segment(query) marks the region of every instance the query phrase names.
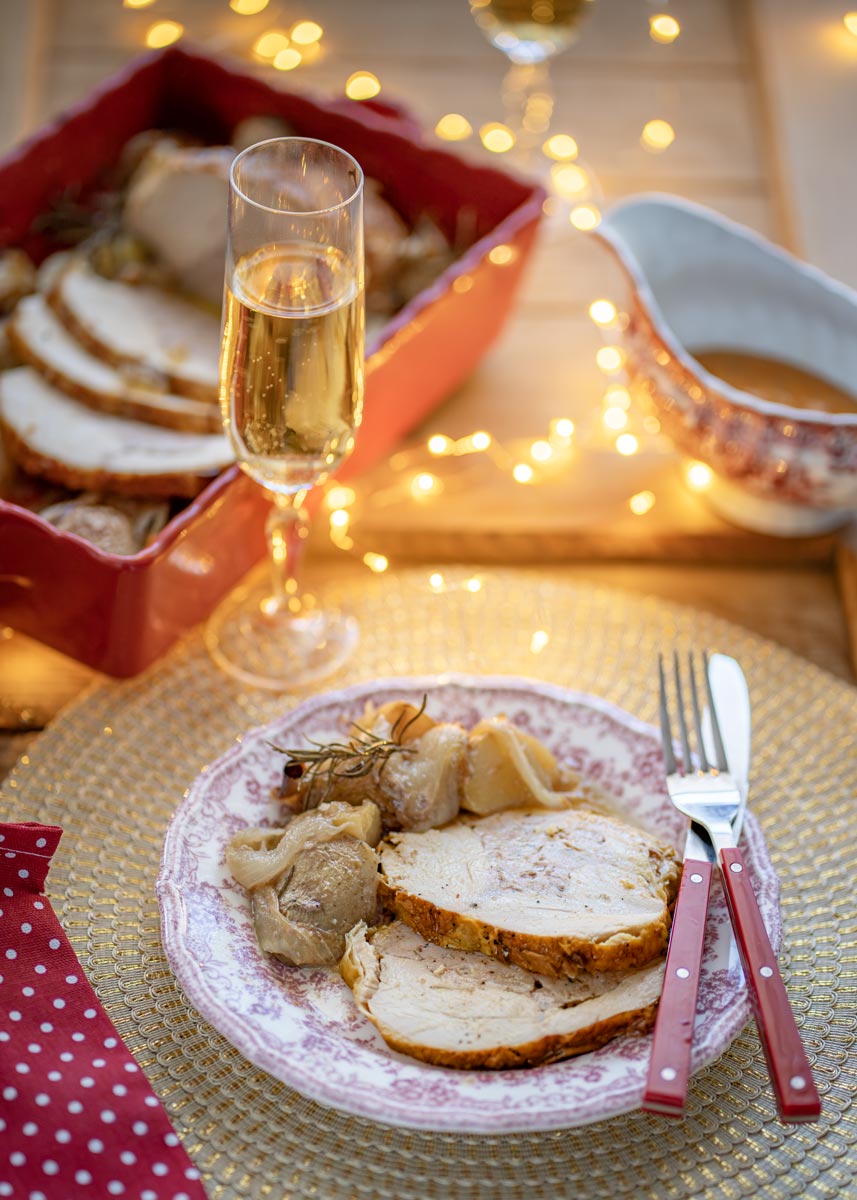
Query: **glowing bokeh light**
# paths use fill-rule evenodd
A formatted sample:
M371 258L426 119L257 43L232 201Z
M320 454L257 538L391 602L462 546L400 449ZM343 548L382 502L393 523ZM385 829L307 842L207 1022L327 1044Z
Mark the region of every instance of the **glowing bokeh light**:
M377 77L373 73L366 71L358 71L349 76L345 86L346 95L353 100L364 100L373 98L381 92L381 85Z
M675 130L669 122L661 119L654 119L649 121L644 125L640 139L644 148L656 153L666 150L675 140Z
M287 47L278 52L273 59L273 65L275 69L283 71L293 70L301 64L303 57L300 51L292 47Z
M631 407L631 397L628 389L620 385L614 384L607 388L604 397L605 404L609 407L618 407L627 410Z
M590 178L586 170L577 164L569 163L557 163L552 166L550 171L552 186L559 197L566 199L580 198L590 187Z
M713 473L710 467L703 463L699 462L693 462L687 466L685 473L686 482L693 490L700 491L704 490L710 486L713 478Z
M433 455L438 456L450 454L453 449L453 444L450 438L444 435L438 434L430 437L427 443L427 450Z
M569 219L572 225L577 229L583 232L587 232L596 228L600 222L601 218L600 212L596 206L589 204L584 204L574 208L569 215Z
M597 299L591 303L588 310L591 319L600 326L606 326L615 321L617 314L616 306L610 301L606 299Z
M499 154L505 153L512 149L516 142L515 135L509 127L501 123L492 122L482 126L480 130L480 139L484 147L491 152Z
M179 22L171 20L164 20L151 25L146 34L145 41L147 46L154 49L166 47L176 42L182 35L185 27Z
M558 437L567 439L573 436L575 429L574 422L568 418L558 418L553 423L553 430Z
M449 141L464 141L473 134L472 124L462 115L457 113L449 113L442 116L435 126L435 133L441 139Z
M287 35L279 30L269 30L258 37L253 46L253 52L258 58L266 60L273 60L277 54L289 47L290 41Z
M616 440L615 446L618 453L624 456L630 456L636 453L639 448L639 441L635 435L628 433L623 433Z
M323 36L323 27L316 22L309 20L304 20L296 23L292 28L290 32L290 36L293 43L300 46L309 46L317 44Z
M623 408L617 407L609 407L604 411L602 419L605 426L614 431L619 431L625 428L628 423L628 414Z
M662 44L670 44L675 41L681 31L681 25L672 15L660 13L650 16L649 21L651 38L655 41Z
M372 552L368 552L363 555L363 561L369 569L376 573L382 573L388 569L389 563L387 557L382 554Z
M596 362L598 366L603 372L612 373L621 370L625 363L626 359L625 353L620 346L608 345L600 348L596 354Z
M484 451L488 449L492 443L492 439L490 434L484 431L477 431L471 437L470 442L474 450L479 451Z
M523 463L517 463L513 469L512 474L515 481L522 484L526 484L532 482L534 475L533 469L529 464Z
M656 498L653 492L646 490L638 493L632 496L629 501L629 507L632 513L639 516L644 515L650 511L656 502Z
M255 15L261 12L267 7L269 0L229 0L229 5L232 10L240 15Z
M338 485L331 488L327 493L325 497L325 506L330 510L345 508L354 503L356 499L356 493L352 488Z
M347 510L343 509L336 509L330 513L330 526L337 529L345 529L348 525L350 520L350 516Z
M538 462L546 462L552 458L554 451L549 442L542 440L538 440L533 442L530 448L530 454L533 459Z
M492 248L488 255L489 261L495 265L508 265L516 259L517 255L515 248L506 244L502 244Z
M575 139L569 135L559 133L553 135L544 142L542 149L546 156L560 162L570 162L578 157L578 145Z
M847 31L854 36L857 37L857 12L852 11L847 13L843 17L843 23Z

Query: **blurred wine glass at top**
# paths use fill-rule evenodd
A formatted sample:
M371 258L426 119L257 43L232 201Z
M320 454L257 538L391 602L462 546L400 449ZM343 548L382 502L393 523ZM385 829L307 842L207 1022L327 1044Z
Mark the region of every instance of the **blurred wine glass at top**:
M471 13L477 25L487 39L506 56L511 65L504 79L503 92L507 123L515 134L519 148L526 155L550 129L554 101L549 62L577 41L581 26L596 0L469 0Z
M226 603L210 620L204 634L210 653L221 668L247 684L280 690L299 687L331 673L347 659L359 636L355 620L345 614L320 608L299 588L299 559L308 531L305 502L311 488L327 479L351 451L362 413L364 364L363 173L348 153L327 143L303 138L278 138L249 147L236 157L231 169L220 385L223 425L240 467L272 496L272 507L267 526L271 572L270 583Z

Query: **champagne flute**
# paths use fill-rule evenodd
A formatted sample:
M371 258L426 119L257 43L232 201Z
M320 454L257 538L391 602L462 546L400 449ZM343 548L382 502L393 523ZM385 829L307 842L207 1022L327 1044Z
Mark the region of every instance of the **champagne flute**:
M242 470L269 492L273 502L267 525L271 572L270 584L223 606L207 624L205 635L209 651L223 670L250 685L279 690L297 688L330 674L345 661L357 642L358 630L353 617L317 607L312 597L301 594L298 579L300 553L309 531L305 503L311 488L327 479L351 451L362 414L364 363L363 173L355 159L330 143L304 138L278 138L251 146L237 156L231 167L220 387L223 426Z

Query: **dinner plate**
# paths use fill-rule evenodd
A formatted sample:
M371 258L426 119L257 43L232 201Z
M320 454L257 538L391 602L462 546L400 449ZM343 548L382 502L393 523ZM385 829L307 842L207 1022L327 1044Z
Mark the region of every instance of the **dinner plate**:
M247 736L199 775L176 812L166 836L158 885L164 947L172 969L193 1006L249 1060L312 1099L350 1114L401 1127L488 1133L576 1127L640 1107L652 1037L624 1036L591 1053L537 1068L500 1071L460 1071L428 1065L392 1051L354 1005L350 991L334 969L288 968L261 952L254 933L247 896L225 867L225 846L244 826L282 825L289 811L275 799L285 760L269 744L300 746L305 738L341 738L348 719L360 716L365 704L404 698L418 704L426 694L429 715L471 727L484 717L503 713L614 801L618 812L681 849L685 825L666 797L659 737L654 729L602 699L521 678L452 676L378 680L318 695ZM750 1008L722 891L716 881L712 888L692 1060L694 1072L719 1057L748 1021ZM778 881L757 823L748 812L743 841L762 912L775 952L782 942Z

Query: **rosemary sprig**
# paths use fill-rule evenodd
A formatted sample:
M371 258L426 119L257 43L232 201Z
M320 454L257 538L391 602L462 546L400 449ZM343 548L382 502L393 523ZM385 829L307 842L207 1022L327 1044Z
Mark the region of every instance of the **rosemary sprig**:
M408 730L425 712L428 697L424 694L420 708L408 719L404 721L405 711L400 713L387 739L355 723L351 726L356 731L349 741L324 743L308 738L309 747L297 749L285 748L269 742L272 749L287 756L288 760L284 768L283 794L293 780L302 780L303 809L316 807L329 797L338 779L354 780L367 777L377 768L380 776L392 755L414 753L416 748L403 743ZM322 795L315 799L316 788L322 782L324 786Z

